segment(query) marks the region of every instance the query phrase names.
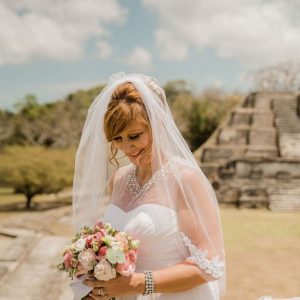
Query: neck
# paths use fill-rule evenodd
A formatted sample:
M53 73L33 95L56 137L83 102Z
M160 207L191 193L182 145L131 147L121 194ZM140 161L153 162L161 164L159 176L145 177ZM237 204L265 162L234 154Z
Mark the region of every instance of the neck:
M136 173L136 178L140 184L142 184L146 182L152 175L156 170L160 168L160 166L152 166L152 164L151 162L141 167L137 166ZM167 159L165 155L162 155L163 164L165 163Z
M139 183L143 184L145 182L152 176L152 173L151 164L141 167L137 167L136 173L136 177Z

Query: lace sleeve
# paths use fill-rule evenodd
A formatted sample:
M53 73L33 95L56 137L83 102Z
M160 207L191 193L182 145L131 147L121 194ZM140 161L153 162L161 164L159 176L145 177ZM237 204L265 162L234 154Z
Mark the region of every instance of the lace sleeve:
M211 260L207 258L208 254L208 251L202 250L193 245L190 239L182 232L181 233L181 237L184 244L189 250L191 256L186 259L194 263L202 270L216 279L222 276L224 267L224 262L222 262L218 256L213 257Z

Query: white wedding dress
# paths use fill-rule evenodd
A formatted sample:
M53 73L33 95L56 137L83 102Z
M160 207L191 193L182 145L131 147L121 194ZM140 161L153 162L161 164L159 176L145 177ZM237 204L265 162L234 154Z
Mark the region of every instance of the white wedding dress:
M136 272L142 272L146 270L154 270L173 265L182 261L190 255L188 248L185 246L180 233L177 228L176 219L177 221L176 212L172 209L154 204L143 204L128 212L124 211L112 203L108 209L104 217L104 221L109 222L112 226L129 234L133 237L140 239L140 246L136 268ZM176 300L216 300L220 298L216 293L217 289L215 285L216 281L211 281L184 292L159 294L130 296L117 297L116 300L152 300L156 299L165 300L169 299Z
M184 233L179 230L177 213L175 209L160 205L155 192L155 183L159 181L163 176L168 182L170 188L174 182L174 178L172 178L172 173L168 172L168 164L159 172L154 175L154 179L140 187L135 177L135 167L131 164L119 169L115 177L111 202L103 218L104 221L109 223L116 229L126 232L135 239L140 239L140 244L136 268L136 272L142 272L146 270L155 270L176 264L194 256L195 260L201 265L205 264L204 269L212 274L218 274L223 265L221 261L215 260L207 260L205 251L201 252L193 246L190 240ZM152 299L193 300L215 300L220 299L216 281L209 281L208 283L200 285L187 291L174 293L155 294L146 296L140 295L135 296L117 297L116 300L148 300ZM180 163L179 159L174 157L168 163ZM119 206L127 207L131 200L132 208L125 210ZM172 189L174 193L173 197L176 198L177 189L175 184ZM135 191L136 200L132 201L132 191Z

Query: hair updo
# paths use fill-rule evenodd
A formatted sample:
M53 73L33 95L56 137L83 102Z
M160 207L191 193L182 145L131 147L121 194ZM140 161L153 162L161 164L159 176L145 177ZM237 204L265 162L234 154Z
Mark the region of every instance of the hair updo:
M117 87L113 93L107 107L104 117L104 131L106 138L108 142L112 142L114 137L117 135L130 125L130 123L134 120L140 115L145 121L145 122L151 131L151 128L149 118L144 104L142 98L137 90L133 84L129 82L125 82ZM117 164L119 166L118 162L115 157L117 153L117 149L114 145L114 143L111 143L111 152L110 163L113 159ZM148 148L150 148L150 144Z

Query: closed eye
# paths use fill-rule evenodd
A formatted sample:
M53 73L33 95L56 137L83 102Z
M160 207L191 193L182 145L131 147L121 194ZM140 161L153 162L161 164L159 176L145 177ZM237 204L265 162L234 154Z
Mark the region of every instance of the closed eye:
M135 135L130 135L129 138L131 140L136 140L141 136L139 135L143 134L143 131L142 133L134 134ZM118 136L112 139L115 141L121 141L122 139L122 137Z
M139 138L140 135L139 134L137 135L130 136L131 141L132 140L135 140Z

